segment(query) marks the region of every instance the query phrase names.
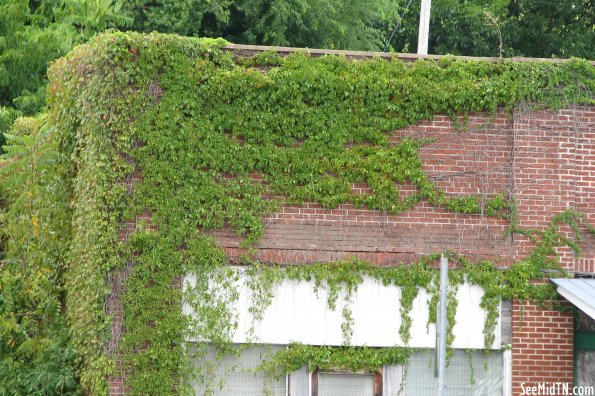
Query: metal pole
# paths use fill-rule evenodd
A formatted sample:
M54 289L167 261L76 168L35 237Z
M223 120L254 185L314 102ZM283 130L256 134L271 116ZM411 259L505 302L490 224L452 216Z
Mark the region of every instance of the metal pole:
M417 53L421 55L427 55L428 51L428 44L429 28L430 18L431 0L421 0L421 7L418 38L418 48Z
M447 318L447 299L448 277L448 260L442 254L441 258L440 275L441 275L440 282L440 289L439 324L438 369L438 390L437 392L438 396L444 396L445 392L445 374L446 352L446 340Z

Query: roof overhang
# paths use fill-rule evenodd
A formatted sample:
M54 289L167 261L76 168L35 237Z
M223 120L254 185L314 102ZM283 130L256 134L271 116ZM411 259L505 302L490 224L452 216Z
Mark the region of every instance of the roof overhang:
M595 320L595 279L569 279L562 278L558 279L550 279L557 287L557 292L579 309L590 317Z

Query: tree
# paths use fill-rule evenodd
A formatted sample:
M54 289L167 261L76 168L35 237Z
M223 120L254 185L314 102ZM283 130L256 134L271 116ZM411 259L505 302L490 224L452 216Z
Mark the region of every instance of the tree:
M131 29L136 31L143 32L159 31L165 33L174 33L186 36L209 35L208 33L217 33L218 25L225 25L229 22L230 8L233 0L213 0L209 1L197 0L130 0L122 3L122 12L132 20ZM205 29L205 19L209 19L207 23L215 26L215 30L210 32Z
M65 54L77 44L85 42L88 38L110 26L125 26L128 20L118 16L119 6L110 0L3 0L0 4L0 147L3 143L2 132L6 132L14 119L20 115L34 115L44 107L47 82L46 72L49 62Z
M0 395L37 395L41 396L60 395L79 395L79 391L74 351L69 345L69 331L64 313L64 300L63 273L69 233L69 204L64 178L57 165L63 158L58 154L57 145L48 141L51 130L44 126L44 119L40 118L19 118L12 128L5 154L0 156L0 160L8 160L0 171L0 184L3 190L2 210L0 214L0 235L2 254L0 271Z
M543 1L525 0L510 0L507 9L506 40L515 53L533 57L559 57L563 58L578 57L589 59L595 59L595 10L595 1L587 0Z
M429 53L477 56L500 56L500 33L505 57L517 56L540 57L582 57L595 60L595 29L593 23L595 19L595 0L567 0L558 2L547 0L492 0L488 2L479 0L437 0L432 3L429 42ZM400 52L414 52L417 47L417 30L420 8L420 1L412 1L411 5L403 17L402 23L392 43L393 48Z
M123 5L123 12L134 21L132 28L138 31L149 32L155 30L162 32L199 36L223 37L236 43L346 49L377 50L383 48L389 32L389 27L396 19L400 8L398 0L378 0L374 1L358 0L347 1L339 0L215 0L207 2L199 0L133 0Z
M383 48L388 34L389 25L396 19L399 8L397 1L385 0L376 1L356 0L346 2L342 0L321 1L317 0L275 0L271 1L251 0L235 2L239 16L230 30L235 28L238 39L243 42L273 45L287 45L303 47L367 50L378 50Z

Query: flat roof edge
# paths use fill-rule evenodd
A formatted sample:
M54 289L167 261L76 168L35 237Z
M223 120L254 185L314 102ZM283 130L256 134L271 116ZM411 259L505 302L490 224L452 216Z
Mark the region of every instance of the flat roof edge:
M258 52L273 51L283 55L288 55L300 51L306 52L314 56L333 55L339 55L351 59L363 59L376 57L386 59L391 59L396 58L408 62L413 62L422 59L439 60L447 56L458 60L471 61L499 62L503 60L515 62L538 62L561 63L570 61L571 59L514 57L507 58L489 57L455 56L447 55L423 55L404 53L341 50L323 49L298 48L292 47L272 46L233 44L229 44L222 48L229 51L242 51L258 53ZM590 61L591 65L595 65L595 61Z

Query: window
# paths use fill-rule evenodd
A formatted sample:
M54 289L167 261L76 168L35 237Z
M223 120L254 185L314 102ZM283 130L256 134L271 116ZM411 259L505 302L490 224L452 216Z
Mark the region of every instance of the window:
M462 350L455 350L446 369L446 396L453 396L467 395L472 396L503 395L503 352L493 351L488 354L480 351L475 351L468 353ZM410 356L406 371L404 390L404 396L414 395L419 396L435 396L439 379L434 375L435 365L435 355L432 351L415 353Z
M217 396L405 396L435 396L438 380L435 376L435 356L432 350L412 353L406 365L387 365L375 372L323 371L317 369L310 373L305 366L277 380L271 378L267 375L255 370L261 363L287 346L277 345L275 346L255 346L242 350L240 354L216 359L214 348L210 348L206 359L201 359L197 364L203 367L203 377L196 381L194 387L196 396L210 395ZM503 352L493 351L488 354L481 351L466 352L462 350L455 350L446 369L446 396L490 396L503 394ZM214 391L207 393L207 389Z
M285 396L287 392L287 382L285 376L276 381L255 370L263 361L276 352L285 348L285 346L256 346L242 350L238 356L226 356L220 359L215 359L215 348L210 348L206 358L196 363L204 369L203 376L193 385L197 396L207 394L215 396L261 396L265 394L272 396ZM207 390L213 390L213 393L208 393Z
M365 373L361 374L345 372L322 372L316 371L313 374L312 389L312 396L381 396L381 378L380 373ZM318 377L314 381L314 376Z

